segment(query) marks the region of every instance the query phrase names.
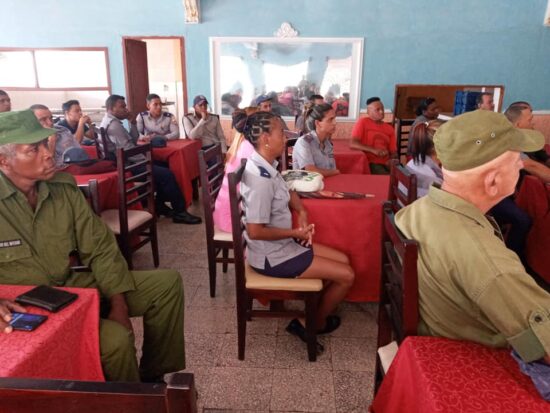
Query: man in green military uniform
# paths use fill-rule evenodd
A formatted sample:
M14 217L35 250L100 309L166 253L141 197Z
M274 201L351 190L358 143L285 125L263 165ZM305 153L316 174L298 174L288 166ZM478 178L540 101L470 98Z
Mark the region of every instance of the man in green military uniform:
M544 137L536 131L516 129L503 115L494 112L478 110L457 117L439 128L434 139L437 154L442 163L444 179L441 189L432 186L428 195L397 213L396 224L407 237L417 240L420 245L418 263L420 324L419 334L469 340L495 347L511 346L526 363L542 358L550 362L550 295L536 284L526 272L517 255L505 246L499 229L485 213L501 200L513 193L522 165L520 151L530 152L540 149L544 144Z
M54 160L47 147L47 137L56 131L40 126L32 111L0 113L0 241L11 240L0 248L0 284L67 286L98 289L102 298L102 317L100 323L100 345L102 365L106 379L116 381L160 381L165 373L183 369L185 365L183 327L183 287L180 275L173 270L130 271L118 248L114 236L89 207L71 175L56 172ZM135 351L132 326L128 317L143 316L144 333L143 354L138 368ZM9 333L10 310L17 310L17 304L0 299L0 330ZM92 269L89 273L74 273L70 271L69 254L76 249L83 263Z

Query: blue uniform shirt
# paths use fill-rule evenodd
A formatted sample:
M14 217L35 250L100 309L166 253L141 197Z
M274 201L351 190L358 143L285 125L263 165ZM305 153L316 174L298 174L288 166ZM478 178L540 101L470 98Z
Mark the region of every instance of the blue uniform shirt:
M315 131L311 131L311 132L299 138L294 146L292 154L293 164L293 169L304 169L308 165L313 165L318 168L325 169L336 169L332 143L327 138L324 142L324 148L321 148L321 143Z
M281 175L276 169L277 163L270 165L258 152L253 152L247 163L242 179L240 190L242 194L246 223L264 224L269 227L292 229L292 216L289 207L290 195L285 182ZM290 238L275 240L252 240L245 234L247 242L247 261L253 267L264 270L266 258L272 268L305 252L309 249L303 247Z

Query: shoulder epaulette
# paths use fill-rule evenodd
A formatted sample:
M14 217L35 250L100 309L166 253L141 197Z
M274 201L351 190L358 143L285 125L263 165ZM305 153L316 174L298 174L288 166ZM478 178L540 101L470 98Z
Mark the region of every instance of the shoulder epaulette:
M267 169L261 166L258 166L258 168L260 172L260 176L267 178L271 178L271 176Z
M168 112L163 112L163 116L166 117L172 117L173 115L172 113Z
M144 111L142 112L139 113L143 116L145 116L149 115L149 112L148 111Z

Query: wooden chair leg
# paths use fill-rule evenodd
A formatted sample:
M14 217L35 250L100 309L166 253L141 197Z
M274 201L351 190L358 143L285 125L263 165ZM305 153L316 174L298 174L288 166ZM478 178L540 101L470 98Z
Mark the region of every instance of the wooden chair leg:
M133 270L132 253L131 247L127 241L123 239L122 240L122 236L117 236L117 241L122 254L127 262L128 268L129 270Z
M244 360L245 356L246 334L246 325L249 312L247 310L249 298L246 292L239 292L238 290L237 294L243 296L237 298L238 337L238 360Z
M306 326L307 343L308 359L312 362L316 361L317 354L316 325L316 321L318 302L318 293L314 293L312 294L306 294L305 305Z
M222 269L223 273L227 273L228 268L228 264L229 254L228 255L229 249L226 247L225 246L222 250L222 258L223 256Z
M216 252L214 246L207 246L208 264L209 273L209 277L210 297L215 297L216 291L216 272L217 268L216 257Z
M248 297L247 300L247 311L246 313L247 321L252 321L251 313L253 305L253 299L250 297Z
M152 253L153 255L154 267L157 268L159 267L159 253L158 240L157 233L156 224L155 224L151 226L150 232Z

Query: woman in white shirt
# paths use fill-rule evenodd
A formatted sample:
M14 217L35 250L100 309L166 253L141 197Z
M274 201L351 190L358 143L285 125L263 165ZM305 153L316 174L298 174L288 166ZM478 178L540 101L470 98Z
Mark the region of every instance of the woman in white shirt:
M417 176L417 195L420 197L427 195L429 188L433 183L441 185L443 178L442 172L436 154L433 141L433 137L436 131L443 122L439 120L433 120L428 122L424 122L417 124L412 133L410 145L412 158L406 166L409 171Z

